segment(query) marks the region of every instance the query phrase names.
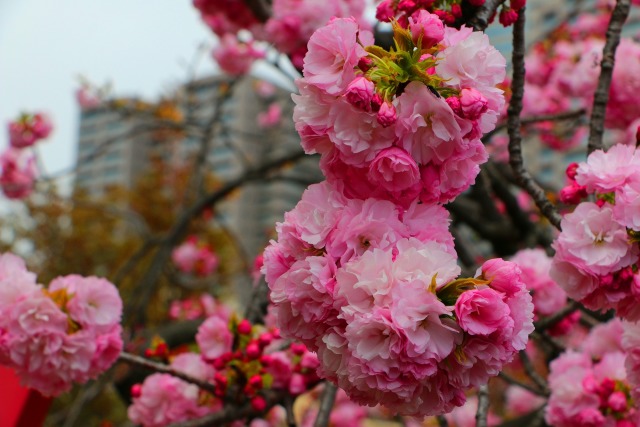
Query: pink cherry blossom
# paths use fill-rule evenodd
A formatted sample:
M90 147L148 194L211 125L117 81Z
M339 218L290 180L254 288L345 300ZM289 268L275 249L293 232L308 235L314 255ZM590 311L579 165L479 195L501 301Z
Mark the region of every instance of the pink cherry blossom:
M30 195L33 190L35 180L37 176L37 170L34 156L22 150L18 150L13 148L8 148L0 157L0 167L2 170L0 174L0 185L5 196L11 199L21 199Z
M233 342L233 335L229 329L227 321L217 316L211 316L201 324L195 337L202 354L207 359L214 359L231 350Z
M278 103L274 102L269 105L267 111L259 113L257 118L259 126L263 128L270 128L278 126L280 124L282 117L282 109Z
M312 84L332 95L340 95L355 78L354 68L360 59L365 56L366 52L361 45L357 43L358 38L368 45L373 44L372 34L365 30L360 32L358 24L354 19L334 19L328 25L317 30L309 40L308 51L304 59L304 74L307 81Z
M230 34L224 34L220 40L220 45L214 48L212 53L213 57L223 71L233 76L238 76L246 74L255 60L264 57L264 52L254 47L253 42L242 43L236 37Z

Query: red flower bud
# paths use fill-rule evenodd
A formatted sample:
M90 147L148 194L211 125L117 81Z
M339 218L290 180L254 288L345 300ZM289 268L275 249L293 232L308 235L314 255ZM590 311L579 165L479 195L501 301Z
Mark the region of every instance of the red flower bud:
M243 335L247 335L251 333L252 328L251 323L246 319L244 319L238 324L237 329L239 334Z

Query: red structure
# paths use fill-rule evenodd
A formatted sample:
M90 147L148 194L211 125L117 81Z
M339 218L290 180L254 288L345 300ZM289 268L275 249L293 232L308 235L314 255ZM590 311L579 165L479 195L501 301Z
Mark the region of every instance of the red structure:
M18 378L13 371L5 367L0 366L0 427L38 427L42 426L52 400L51 398L45 397L38 392L21 386Z

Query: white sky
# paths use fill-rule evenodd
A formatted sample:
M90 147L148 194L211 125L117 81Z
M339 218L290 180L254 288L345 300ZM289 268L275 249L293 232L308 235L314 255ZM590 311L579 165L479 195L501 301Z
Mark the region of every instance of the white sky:
M198 13L189 0L0 0L0 152L8 145L6 124L21 112L45 111L53 118L55 129L51 137L39 147L48 174L68 168L74 164L79 110L73 93L80 86L77 76L82 75L99 85L112 81L115 94L120 96L137 95L153 100L187 79L187 64L191 64L203 42L210 47L216 39L200 20ZM214 69L207 49L199 64L198 75L208 74Z

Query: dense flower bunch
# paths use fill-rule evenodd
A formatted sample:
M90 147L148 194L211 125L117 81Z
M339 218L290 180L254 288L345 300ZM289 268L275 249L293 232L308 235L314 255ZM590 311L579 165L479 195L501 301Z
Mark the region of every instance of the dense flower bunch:
M219 262L217 257L210 246L205 242L199 240L197 236L190 236L184 243L174 249L172 253L172 259L178 270L185 273L203 277L213 274L217 268Z
M549 273L551 266L552 258L546 255L544 249L525 249L517 252L510 260L517 264L522 271L522 279L532 294L535 319L552 315L563 308L567 302L567 295L563 289L550 277ZM553 325L548 331L551 335L563 335L569 332L572 328L579 320L580 315L577 311L565 317L559 322Z
M552 44L548 41L538 43L531 50L526 59L527 70L522 114L534 116L560 113L579 108L591 109L599 76L606 31L610 16L611 2L600 1L598 11L594 14L583 12L572 22L558 28L551 38ZM610 86L605 125L610 129L620 131L628 131L630 136L629 141L635 143L640 111L633 99L633 95L640 87L640 44L632 39L623 37L617 49L615 58L616 64ZM555 149L570 149L580 144L586 137L588 130L586 126L581 126L576 129L564 122L546 122L534 125L543 143Z
M176 356L162 343L154 346L153 356L171 359L171 367L196 379L208 382L215 386L214 394L201 390L195 385L167 374L154 374L132 388L133 402L129 409L130 419L147 427L159 427L173 423L193 419L218 410L226 403L243 403L247 398L255 410L261 412L265 410L267 404L262 392L269 390L282 390L296 396L314 387L319 381L316 372L319 363L316 355L308 351L304 345L296 343L287 346L281 338L277 329L253 325L245 319L239 321L223 304L215 303L210 316L201 324L195 337L200 353L183 353Z
M240 30L250 30L253 41L265 41L271 44L281 52L288 55L296 68L302 68L302 62L307 50L307 43L314 31L324 25L334 16L343 17L354 16L363 27L370 27L364 17L366 3L358 0L331 0L320 2L313 0L275 0L272 4L271 16L264 22L260 22L242 0L194 0L194 5L200 12L205 23L223 40L235 37ZM220 58L224 61L234 61L233 56L225 57L220 54Z
M32 192L35 179L37 175L37 170L34 156L27 149L39 141L48 137L53 128L50 120L45 114L38 113L34 114L23 114L16 120L8 123L9 141L9 146L0 156L0 167L2 171L0 175L0 185L5 196L11 199L21 199L26 197Z
M321 167L328 181L308 187L298 205L277 225L278 239L265 250L264 269L281 334L299 340L319 355L321 375L340 386L355 402L370 406L380 403L397 413L421 416L446 413L465 402L465 389L483 384L525 346L532 327L532 300L514 262L488 260L473 278L460 278L447 211L439 204L452 200L472 183L486 155L479 137L493 128L504 99L496 85L503 81L505 61L482 34L443 27L438 17L421 10L409 19L409 30L394 24L395 48L388 52L374 45L370 32L360 29L354 19L335 19L312 35L304 62L304 77L297 82L301 95L294 96L296 125L307 153L321 153Z
M157 373L148 376L142 384L132 386L132 404L128 409L128 416L131 421L146 427L162 427L173 423L185 421L203 416L221 407L219 402L214 402L203 393L196 385L188 383L172 375ZM170 365L173 369L197 379L204 380L210 379L214 373L213 368L202 360L199 354L193 353L183 353L174 357Z
M625 354L623 348L622 324L617 318L606 324L600 325L591 331L580 351L569 350L550 363L549 386L551 391L546 410L546 422L555 427L576 427L601 426L632 427L640 424L640 413L636 410L625 368Z
M565 201L578 202L589 194L595 197L595 202L589 201L580 202L573 212L563 216L562 231L552 246L556 251L550 273L554 280L563 287L569 296L593 310L615 309L620 317L634 321L640 319L640 278L637 273L640 250L637 243L640 230L640 153L635 147L618 144L607 151L597 150L590 155L585 163L569 166L568 173L570 184L563 191Z
M37 390L46 395L57 395L69 390L73 383L83 383L103 372L111 366L118 356L122 347L120 320L122 309L122 302L114 285L104 279L71 275L54 279L46 290L37 284L35 275L27 270L23 260L11 254L0 255L0 363L14 369L24 384Z
M417 198L428 203L444 203L452 200L472 183L487 155L480 138L483 133L493 129L504 100L501 90L495 87L504 80L505 59L490 43L486 35L467 29L444 28L437 17L424 11L410 18L410 31L394 24L394 34L397 50L386 51L374 45L371 33L360 29L354 20L337 19L315 33L309 41L309 52L305 58L304 77L296 82L301 94L295 97L294 119L306 153L321 153L321 167L329 182L346 196L356 198L383 198L406 205Z

